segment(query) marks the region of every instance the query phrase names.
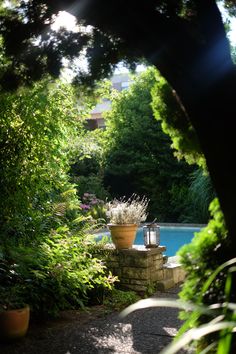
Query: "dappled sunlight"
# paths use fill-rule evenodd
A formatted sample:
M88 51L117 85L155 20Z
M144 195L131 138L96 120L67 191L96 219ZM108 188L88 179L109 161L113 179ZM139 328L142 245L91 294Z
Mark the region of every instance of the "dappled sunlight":
M176 328L172 327L163 327L163 330L166 331L167 334L171 336L173 336L177 335L178 331Z
M47 353L55 353L62 354L107 353L131 353L135 354L148 353L158 353L173 340L181 323L178 319L178 311L173 308L162 307L160 308L148 308L135 311L122 319L117 311L107 315L100 309L95 316L88 314L75 312L73 316L62 320L58 320L39 326L31 326L29 334L26 338L15 345L14 344L5 346L1 352L5 354L32 353L36 354ZM174 288L173 292L158 294L161 296L176 299L178 288Z
M120 352L132 352L133 347L133 343L132 326L130 323L115 323L111 325L109 324L104 328L100 327L91 328L89 331L89 335L94 344L97 349L99 348L103 350L109 348L109 350L113 349L115 353L119 347L119 353Z
M55 15L55 19L51 27L52 29L56 31L63 27L64 28L67 30L73 31L74 32L78 32L78 26L76 26L76 18L72 15L65 11L60 11L56 17Z

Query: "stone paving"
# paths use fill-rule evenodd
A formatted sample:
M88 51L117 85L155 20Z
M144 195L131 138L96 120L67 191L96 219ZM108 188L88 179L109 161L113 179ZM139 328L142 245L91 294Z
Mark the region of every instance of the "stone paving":
M0 346L0 354L55 354L104 354L108 353L141 354L152 354L157 353L171 341L176 334L181 325L181 321L178 318L178 310L171 308L148 308L133 312L123 319L119 318L119 314L115 313L97 318L92 318L85 323L78 317L60 326L45 329L35 328L22 340L14 344L9 344ZM158 297L176 298L180 287L176 287L165 292L158 292L153 296ZM187 353L184 350L178 353Z

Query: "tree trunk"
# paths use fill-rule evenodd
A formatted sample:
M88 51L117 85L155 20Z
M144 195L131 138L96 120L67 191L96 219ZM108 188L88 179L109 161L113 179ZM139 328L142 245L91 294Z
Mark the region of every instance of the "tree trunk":
M234 165L236 149L235 148L235 129L236 107L235 101L236 81L235 71L233 67L228 75L213 88L206 93L198 105L188 109L192 123L196 129L203 152L205 156L209 172L219 199L229 233L229 237L233 244L233 240L236 234L235 210L236 192L236 182L234 174ZM232 253L230 257L234 255L233 249L231 248Z
M233 242L236 235L236 217L235 213L236 189L236 181L234 171L234 165L236 150L235 121L236 119L236 71L233 64L226 74L211 86L209 85L210 79L203 76L198 80L198 85L194 95L193 81L187 82L185 77L185 82L170 80L169 81L178 94L187 112L189 118L197 133L202 150L205 156L209 172L217 194L225 218L226 224L229 234L228 238L231 245L226 256L226 259L232 258L235 254L235 247Z

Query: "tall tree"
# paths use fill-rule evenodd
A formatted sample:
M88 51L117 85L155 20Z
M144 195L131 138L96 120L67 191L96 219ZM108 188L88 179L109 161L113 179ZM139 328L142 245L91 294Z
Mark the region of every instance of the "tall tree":
M169 136L162 132L161 122L156 120L153 114L151 103L152 99L151 92L152 87L155 85L158 74L154 68L150 68L136 77L129 89L116 94L111 93L112 109L106 113L105 150L105 182L111 194L115 196L130 195L133 193L144 195L150 199L149 208L149 220L156 217L159 222L179 222L182 213L184 214L186 196L188 192L188 187L190 172L194 169L183 161L178 161L174 154ZM176 193L177 189L182 196L182 200L178 199L178 207L175 205L176 201ZM174 105L169 108L172 115L176 113Z
M66 0L55 1L49 0L22 0L11 7L2 9L0 21L3 40L3 52L6 58L2 67L1 84L4 88L37 79L48 71L55 76L59 75L63 57L74 58L86 46L89 63L88 67L93 79L106 75L121 59L131 63L142 57L157 67L174 89L183 110L185 121L190 121L197 133L208 167L213 182L223 210L229 235L233 239L236 233L235 213L236 187L233 165L235 148L234 137L234 117L236 113L235 98L236 81L234 65L231 58L230 49L220 12L214 0L194 0L184 1L170 0L141 2L120 0L115 2L94 0ZM59 10L66 10L74 14L81 25L77 32L68 32L64 29L56 33L49 27ZM223 1L233 11L236 7L233 1ZM91 25L90 29L85 30L85 25Z

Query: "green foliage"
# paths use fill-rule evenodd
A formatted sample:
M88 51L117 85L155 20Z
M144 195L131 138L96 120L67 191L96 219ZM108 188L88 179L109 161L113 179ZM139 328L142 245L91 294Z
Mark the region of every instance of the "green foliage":
M1 239L9 237L22 237L31 238L44 231L44 225L50 223L52 217L54 204L61 201L61 193L74 187L68 184L67 171L69 167L69 159L72 153L71 144L82 123L77 120L77 112L72 88L61 83L51 84L45 81L36 85L29 90L21 90L15 94L5 94L1 95L0 122L0 167L1 171L0 208L0 235Z
M178 221L184 223L193 223L206 224L209 220L210 216L209 209L210 202L214 199L215 195L214 189L209 176L206 171L204 173L200 167L189 175L189 184L182 186L177 186L173 185L171 192L172 197L171 200L171 205L173 209L177 214L180 209L181 211Z
M26 304L26 294L27 294L23 279L18 269L18 265L14 263L11 263L5 259L4 255L1 249L0 250L0 291L1 295L0 300L0 312L6 310L23 308Z
M153 283L149 283L147 287L147 289L145 293L145 297L147 297L147 298L151 296L155 293L156 293L157 289L155 282L151 282Z
M212 138L212 125L234 109L234 98L231 94L234 83L234 68L230 60L230 52L220 15L215 2L181 1L151 1L147 7L143 2L135 3L135 15L134 17L134 2L121 2L108 6L108 2L96 1L89 2L82 13L78 11L78 19L87 24L96 24L90 32L69 33L64 29L55 34L50 27L50 21L56 13L68 4L64 1L56 2L46 1L36 2L14 2L15 6L8 9L1 8L1 34L4 38L4 57L1 61L1 88L9 89L19 86L22 82L27 83L40 78L48 71L55 76L59 75L63 55L70 59L74 57L87 46L87 56L89 60L89 69L97 77L107 75L118 61L123 59L130 63L143 56L157 65L178 89L182 99L189 104L189 118L196 123L202 146L209 144L208 159L218 185L218 191L233 238L234 232L232 219L234 203L229 200L230 191L232 187L232 199L235 194L233 187L234 181L230 182L230 165L223 175L215 168L215 164L222 164L225 160L230 161L229 157L233 150L233 145L228 144L233 140L229 135L228 143L222 145L220 153L215 159L214 149L218 148L219 140ZM181 147L181 153L187 154L189 160L195 161L204 166L199 148L192 128L185 115L175 122L176 130L184 131L185 140L179 145L179 137L173 132L175 143ZM31 225L31 214L27 214L30 226L20 232L21 217L17 219L18 214L14 209L14 202L9 203L9 198L8 205L9 210L4 209L1 233L8 236L33 233L34 229ZM224 252L218 254L217 250L224 246L218 246L215 235L224 231L223 220L220 220L219 225L214 224L205 237L207 248L201 245L207 254L207 261L211 264L211 253L210 244L211 236L216 243L212 253L217 257L223 256ZM12 173L7 173L0 186L9 181L9 192L6 187L3 196L8 195L20 207L19 186L15 181ZM19 151L24 150L18 135L22 130L20 126L14 130L16 138L7 153L13 152L9 159L11 167L17 166ZM220 80L218 74L227 62L230 81ZM187 260L196 273L201 267L201 262L191 264L190 255ZM31 210L27 206L30 202L27 198L22 198L22 210ZM229 0L224 2L231 10L235 10L235 1ZM218 42L220 55L216 55L215 46ZM21 183L24 197L25 185L30 189L29 184ZM124 12L129 21L120 21ZM9 129L4 132L6 137L13 129L9 125ZM219 124L218 137L222 138L221 125ZM153 189L152 194L161 195L158 190ZM14 214L17 227L15 231L13 220ZM18 176L19 169L17 167L14 174ZM1 208L7 198L2 199ZM208 15L212 21L205 21ZM40 45L36 46L35 37ZM159 204L164 201L160 197ZM169 105L162 110L169 109ZM8 144L7 138L4 146ZM193 258L197 260L196 253Z
M6 63L2 69L1 78L1 85L6 89L12 89L24 83L28 83L40 79L48 72L54 77L58 77L63 66L63 57L69 59L78 58L81 52L87 57L89 74L81 68L74 68L77 75L77 82L92 82L108 76L118 63L122 60L133 69L140 58L153 62L157 60L154 51L159 52L165 45L166 50L158 58L158 64L163 68L168 68L173 77L174 64L171 59L175 58L175 65L178 70L178 78L182 76L184 66L192 65L193 60L192 55L200 55L197 49L209 48L204 44L209 40L208 31L210 30L208 26L202 27L202 21L201 12L211 11L212 20L218 24L218 12L214 11L216 6L214 1L209 6L205 5L199 6L198 1L177 1L171 2L164 0L157 3L153 0L146 9L141 2L135 9L135 16L133 20L134 2L125 3L125 9L123 3L109 4L98 1L92 1L83 12L74 13L80 25L76 32L70 31L63 28L56 32L50 26L59 11L68 9L68 2L64 0L57 4L46 0L41 0L40 4L34 3L10 1L11 6L1 6L1 34L4 38L4 50L6 58ZM234 15L235 11L234 0L225 0L224 4ZM125 11L130 21L121 23L120 19ZM84 31L84 24L91 25L90 31ZM38 38L38 45L36 45L34 38ZM216 39L219 32L215 31ZM143 27L140 27L139 23L143 23ZM145 35L142 28L146 28ZM157 21L160 17L162 21Z
M232 303L231 292L233 285L233 276L235 276L236 269L235 265L236 257L219 265L209 276L207 280L203 283L202 290L198 297L198 301L196 305L192 305L190 302L185 304L189 305L188 314L188 319L180 331L182 333L177 340L166 348L163 352L163 354L177 353L179 348L185 347L189 343L192 349L194 348L196 353L210 353L225 354L234 353L235 350L234 335L236 324L236 316L235 314L236 304ZM219 277L222 279L224 275L224 283L222 288L224 296L224 300L207 306L202 305L203 296L215 282L219 283ZM186 332L186 327L194 327Z
M205 160L202 153L196 133L190 121L184 108L181 104L176 92L172 89L165 79L163 78L157 73L156 76L156 82L152 89L152 106L156 119L160 120L164 132L169 135L172 141L172 146L175 150L175 154L180 158L184 157L189 164L197 163L200 167L206 168Z
M70 161L74 153L73 145L78 135L82 130L82 121L78 120L76 103L73 89L69 86L59 83L51 84L45 81L33 86L31 90L23 89L14 94L2 94L2 101L0 123L1 128L0 137L1 148L0 153L1 180L0 201L0 251L2 262L8 268L7 277L11 284L1 282L3 307L7 305L10 292L17 302L22 299L30 305L33 315L42 316L57 316L60 310L80 307L87 303L89 291L96 286L110 288L115 279L106 269L102 261L92 256L93 245L88 235L93 225L88 222L90 218L82 215L81 204L78 198L75 186L69 182L68 172L70 167ZM17 283L13 278L12 274L17 275Z
M104 163L104 132L98 129L92 131L84 131L76 140L74 146L75 153L71 165L70 171L71 181L77 184L77 191L80 198L86 193L90 193L94 194L99 198L104 200L110 195L103 185L104 169L103 165Z
M97 198L95 194L89 193L84 193L81 199L82 199L82 203L80 206L81 209L83 214L88 216L88 215L92 217L92 220L97 220L95 221L100 224L98 225L106 224L107 220L105 202L102 200Z
M186 213L186 210L189 210L191 207L188 200L189 190L189 180L188 183L184 184L185 185L174 184L171 186L170 195L170 206L172 210L173 215L178 215L178 217L175 221L180 223L185 221L183 219ZM191 222L198 222L196 221L193 216L193 221Z
M210 209L212 217L207 226L200 232L196 234L191 244L182 247L179 252L181 262L187 274L187 279L185 280L183 288L179 296L184 300L190 301L199 304L204 304L209 305L215 303L226 301L224 288L226 277L224 273L220 272L215 280L203 291L203 285L217 268L219 264L224 263L227 259L227 251L229 247L227 238L227 234L222 213L220 210L218 202L216 198L211 204ZM189 316L186 312L182 312L181 318L187 320L183 326L182 331L183 332L188 328L204 322L205 318L197 318L194 322L194 317L188 322Z
M98 172L99 168L101 168L103 159L103 136L104 132L98 129L93 131L83 131L75 141L74 140L73 146L75 153L73 163L70 171L72 175L80 175L87 176Z
M202 152L199 143L196 133L188 117L187 113L181 103L175 91L170 86L165 79L156 73L156 82L152 89L152 106L156 119L160 121L163 130L170 138L172 142L172 147L175 151L174 154L179 159L185 158L188 164L197 164L200 168L192 172L189 176L189 188L186 184L178 185L173 184L170 192L172 196L170 203L173 209L176 213L180 212L179 222L196 223L207 223L210 215L208 211L209 205L215 195L211 181L207 171L206 163Z
M80 199L82 199L84 194L86 193L95 194L98 198L102 200L106 200L109 196L108 192L105 188L103 184L103 178L104 177L99 174L92 174L88 176L79 175L73 177L73 181L77 181L77 193Z
M114 288L112 291L107 294L104 300L104 305L109 309L119 311L123 310L126 307L140 300L140 298L135 292L131 291L125 291L118 289Z
M33 315L38 316L57 316L60 310L78 308L86 304L88 292L96 286L111 289L115 279L106 269L102 261L92 256L88 239L84 235L85 232L84 227L80 227L80 231L72 232L66 227L61 227L56 230L52 230L48 236L43 242L29 246L20 246L8 250L7 260L9 264L14 264L21 278L21 283L25 289L25 294L24 301L31 306Z
M219 258L223 261L225 256L222 251L227 243L227 232L225 228L223 216L220 210L218 202L216 198L211 204L210 209L212 218L204 229L195 235L191 244L183 246L179 252L181 259L181 263L184 265L185 269L188 273L188 279L192 284L191 288L189 285L185 285L186 291L190 291L195 300L200 292L202 281L207 279L212 270L216 268L219 263ZM213 251L214 257L212 254L212 249ZM183 291L183 296L185 292Z
M185 213L182 217L182 222L193 223L193 222L198 223L207 223L210 217L209 208L210 202L216 197L215 193L209 174L203 172L200 168L193 172L191 176L191 181L190 186L188 191L188 195L186 199L187 203Z
M163 133L160 122L157 122L152 113L151 100L152 100L150 92L156 81L156 72L154 68L150 68L135 78L134 82L129 89L112 96L112 109L106 115L106 120L107 130L105 133L105 171L104 181L110 192L113 196L118 197L125 195L129 196L133 193L141 195L145 195L150 199L149 212L150 219L156 217L161 221L177 221L183 211L181 208L174 210L171 205L172 191L174 186L181 188L187 185L189 172L193 170L185 162L179 161L174 157L171 147L171 142L167 135Z

